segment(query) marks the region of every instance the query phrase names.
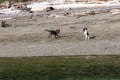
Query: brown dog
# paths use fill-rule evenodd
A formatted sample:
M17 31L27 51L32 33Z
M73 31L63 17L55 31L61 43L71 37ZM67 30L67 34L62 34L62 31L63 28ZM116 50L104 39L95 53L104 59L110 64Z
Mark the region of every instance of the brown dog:
M56 30L50 30L46 29L45 31L49 32L49 36L55 35L54 36L56 39L58 38L62 38L58 35L60 33L60 29Z

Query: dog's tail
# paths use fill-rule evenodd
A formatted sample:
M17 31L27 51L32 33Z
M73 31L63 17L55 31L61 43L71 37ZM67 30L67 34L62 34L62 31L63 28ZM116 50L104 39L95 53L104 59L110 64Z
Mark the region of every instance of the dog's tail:
M52 30L45 29L45 31L50 32Z

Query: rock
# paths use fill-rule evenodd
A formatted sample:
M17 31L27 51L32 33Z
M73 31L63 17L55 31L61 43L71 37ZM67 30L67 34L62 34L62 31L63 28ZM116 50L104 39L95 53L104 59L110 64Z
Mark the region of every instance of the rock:
M47 7L46 10L48 12L53 11L51 10L56 10L52 7Z

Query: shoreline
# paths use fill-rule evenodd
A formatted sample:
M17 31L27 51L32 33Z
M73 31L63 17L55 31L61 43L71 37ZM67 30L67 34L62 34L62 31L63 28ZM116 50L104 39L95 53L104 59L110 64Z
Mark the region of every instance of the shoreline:
M55 10L48 12L44 11L46 10L38 11L34 11L31 13L30 13L26 11L22 11L21 9L21 12L13 14L8 14L10 13L4 14L1 13L0 18L5 18L12 17L13 18L18 17L22 17L26 16L24 17L31 16L41 16L55 14L59 15L68 13L72 14L70 13L76 13L87 12L94 11L95 12L100 11L104 13L106 11L110 12L108 11L115 9L120 9L120 5L115 6L117 5L113 6L102 6L94 7L96 6L92 7L81 7L75 8L69 7L71 8L67 7L69 8L56 9L55 7Z

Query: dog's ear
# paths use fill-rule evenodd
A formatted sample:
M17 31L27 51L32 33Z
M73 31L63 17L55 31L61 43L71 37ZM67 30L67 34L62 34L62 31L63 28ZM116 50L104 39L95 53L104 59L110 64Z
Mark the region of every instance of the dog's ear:
M85 28L83 28L83 31L85 31Z

